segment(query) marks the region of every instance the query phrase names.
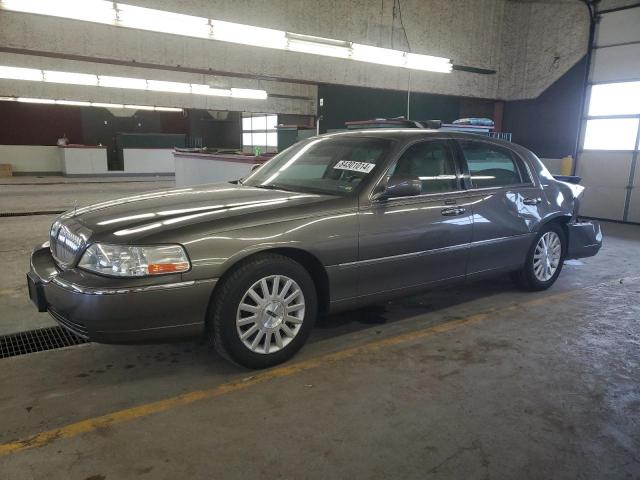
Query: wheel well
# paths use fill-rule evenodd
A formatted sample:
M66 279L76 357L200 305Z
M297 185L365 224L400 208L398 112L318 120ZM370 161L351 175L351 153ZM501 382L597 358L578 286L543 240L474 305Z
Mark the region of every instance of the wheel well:
M329 309L329 281L327 273L321 262L313 255L303 250L284 247L286 248L276 248L259 251L240 260L229 268L222 276L214 289L213 295L219 284L220 286L225 278L241 264L249 261L257 255L268 253L273 253L282 255L292 259L304 267L311 276L316 288L316 292L318 297L318 308L321 313L326 313Z
M565 235L565 237L568 243L569 237L569 230L567 225L571 219L571 216L565 215L561 215L553 218L543 223L542 226L554 223L561 226Z

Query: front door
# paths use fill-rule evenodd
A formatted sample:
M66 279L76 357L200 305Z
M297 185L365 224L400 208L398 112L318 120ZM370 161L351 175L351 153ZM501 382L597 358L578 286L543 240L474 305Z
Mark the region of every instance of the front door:
M369 295L425 285L447 279L465 277L467 250L472 235L471 220L471 209L466 193L462 188L461 171L455 160L453 144L447 140L433 140L414 143L407 147L387 173L387 179L395 175L418 178L422 181L422 195L372 200L359 206L359 260L357 264L359 272L359 295Z

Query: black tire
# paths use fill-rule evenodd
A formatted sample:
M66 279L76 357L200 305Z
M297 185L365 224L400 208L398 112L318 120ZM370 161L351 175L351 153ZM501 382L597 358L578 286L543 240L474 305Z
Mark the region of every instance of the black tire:
M552 286L558 277L562 269L566 253L567 247L566 236L562 226L557 223L550 223L543 226L536 236L528 253L524 266L521 270L517 271L511 273L511 278L520 288L530 291L538 291L545 290ZM543 235L549 232L553 232L559 237L561 245L561 255L559 263L553 275L548 280L543 281L536 277L534 270L534 257L536 246Z
M282 254L259 254L240 264L218 285L211 304L207 321L209 340L220 355L237 364L254 369L267 368L287 361L304 345L314 325L317 314L317 295L314 281L305 268L295 261ZM273 353L258 353L253 351L242 342L236 326L236 316L239 305L248 290L261 279L272 275L283 275L293 280L299 287L304 298L305 307L303 320L297 333L285 347Z

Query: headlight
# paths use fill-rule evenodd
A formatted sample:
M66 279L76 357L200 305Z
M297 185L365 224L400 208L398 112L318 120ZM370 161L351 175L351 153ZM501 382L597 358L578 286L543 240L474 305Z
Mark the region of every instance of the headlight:
M143 246L112 245L108 244L94 243L86 249L78 265L82 269L109 276L134 277L184 272L190 269L190 263L183 247L177 245Z

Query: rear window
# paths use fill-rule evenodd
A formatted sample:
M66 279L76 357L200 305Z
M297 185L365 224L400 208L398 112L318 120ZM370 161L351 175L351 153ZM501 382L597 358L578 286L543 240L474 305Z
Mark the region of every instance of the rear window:
M467 142L460 142L468 166L473 187L478 188L496 187L523 183L523 178L519 169L514 155L506 149L491 145L479 142L465 141Z

